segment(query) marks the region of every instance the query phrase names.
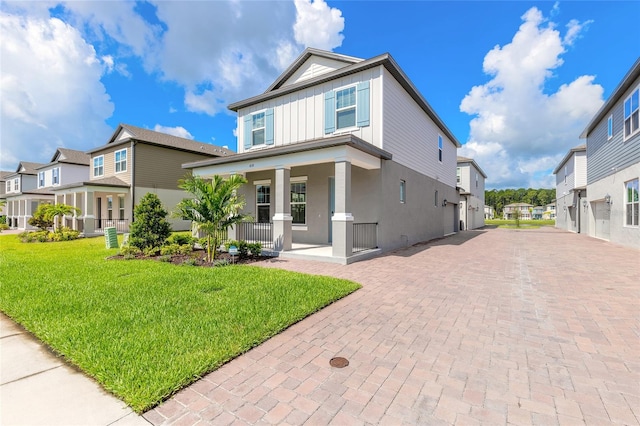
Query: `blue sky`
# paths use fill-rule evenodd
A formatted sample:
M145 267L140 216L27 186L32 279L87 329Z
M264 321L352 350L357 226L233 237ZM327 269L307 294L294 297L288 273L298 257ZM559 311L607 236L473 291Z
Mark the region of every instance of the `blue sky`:
M464 146L458 154L475 158L488 176L487 187L553 187L552 170L571 147L584 143L578 136L640 54L640 39L637 34L640 1L588 1L542 2L516 1L299 1L222 1L132 1L0 2L0 62L0 169L14 170L19 160L47 162L59 145L84 151L103 144L121 122L236 149L235 116L225 108L228 104L260 93L308 46L364 58L389 52Z

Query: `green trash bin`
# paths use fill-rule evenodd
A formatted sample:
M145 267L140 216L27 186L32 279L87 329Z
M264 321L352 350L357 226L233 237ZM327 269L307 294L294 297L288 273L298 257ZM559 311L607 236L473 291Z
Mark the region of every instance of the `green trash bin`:
M105 227L104 230L106 248L108 249L113 248L117 248L119 247L117 237L117 232L115 227Z

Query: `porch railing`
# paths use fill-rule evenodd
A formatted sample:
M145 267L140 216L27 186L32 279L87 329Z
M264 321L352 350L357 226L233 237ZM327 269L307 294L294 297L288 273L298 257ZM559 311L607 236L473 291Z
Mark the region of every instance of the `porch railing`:
M249 242L260 242L263 248L273 248L273 225L271 222L267 223L249 222L242 222L236 225L236 240L243 240Z
M95 231L98 233L104 233L104 228L111 227L115 227L118 234L119 233L125 233L129 232L129 221L126 219L95 219Z
M377 223L353 223L353 247L352 252L354 253L377 248Z

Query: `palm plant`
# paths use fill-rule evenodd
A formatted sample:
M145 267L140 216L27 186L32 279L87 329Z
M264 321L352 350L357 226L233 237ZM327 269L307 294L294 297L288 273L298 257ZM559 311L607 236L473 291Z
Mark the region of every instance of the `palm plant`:
M237 194L237 190L248 181L238 174L225 179L215 174L210 181L198 176L191 176L179 181L179 187L192 194L193 198L183 199L176 207L175 216L196 223L198 229L203 231L207 238L207 261L212 262L216 255L219 243L220 235L231 226L247 219L247 215L239 213L245 204L244 199Z
M69 205L63 204L50 204L44 209L46 209L43 216L47 220L53 221L55 217L56 221L56 229L61 229L61 221L62 217L66 215L79 214L80 210L77 208Z

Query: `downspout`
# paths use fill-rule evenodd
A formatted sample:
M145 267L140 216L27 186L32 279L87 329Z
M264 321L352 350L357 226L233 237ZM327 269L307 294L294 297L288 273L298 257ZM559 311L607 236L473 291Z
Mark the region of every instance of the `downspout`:
M580 199L581 190L578 190L577 193L576 208L577 212L576 216L577 224L577 233L581 233L580 223L581 219L580 218L581 214L581 210Z
M135 140L132 140L131 143L131 196L131 224L135 220L134 216L135 196L135 168L136 170L135 163L135 148L136 144Z

